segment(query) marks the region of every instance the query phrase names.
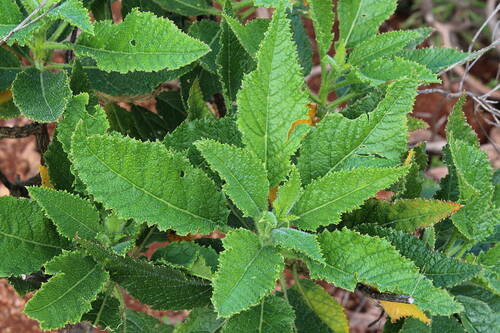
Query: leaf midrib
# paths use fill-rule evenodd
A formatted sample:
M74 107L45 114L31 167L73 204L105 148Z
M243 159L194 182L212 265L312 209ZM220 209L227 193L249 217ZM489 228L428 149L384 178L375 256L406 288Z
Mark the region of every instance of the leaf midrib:
M61 250L62 249L61 247L49 244L46 244L31 240L27 239L25 239L16 235L11 234L1 231L0 230L0 234L4 235L4 236L16 239L22 242L23 242L39 246L57 249Z

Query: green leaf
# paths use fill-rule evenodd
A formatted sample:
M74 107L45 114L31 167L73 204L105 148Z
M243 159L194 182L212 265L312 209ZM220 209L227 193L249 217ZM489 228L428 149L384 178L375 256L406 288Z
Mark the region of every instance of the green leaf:
M212 139L222 143L229 144L241 147L241 134L238 129L234 120L227 117L220 119L211 118L205 119L201 119L183 123L178 127L173 132L166 136L163 142L170 149L180 152L185 152L190 161L193 166L203 168L211 178L219 182L220 180L216 174L209 167L207 163L193 143L201 139Z
M430 250L424 243L413 236L400 231L380 227L372 225L363 225L358 228L361 232L374 236L382 237L386 239L405 257L412 260L416 266L420 268L420 272L433 282L436 287L451 287L461 282L469 280L480 272L480 266L471 264L447 257L446 255Z
M479 142L476 133L470 125L469 125L467 120L463 111L464 105L466 101L466 97L464 94L455 104L452 111L448 117L448 122L446 128L446 132L447 136L453 135L455 137L465 142L469 145L479 148Z
M134 10L120 23L114 24L110 21L100 21L95 24L95 36L85 33L80 35L74 48L78 56L89 56L96 60L98 68L105 71L116 71L122 73L133 71L157 71L167 68L172 70L182 67L198 59L209 51L208 46L201 42L188 36L177 28L173 22L167 19L157 17L151 13ZM146 25L149 29L143 29Z
M116 254L111 250L100 247L100 246L85 240L79 240L80 245L99 263L103 265L110 275L111 280L119 284L131 295L136 298L144 304L150 305L153 309L174 310L190 309L194 307L209 305L211 292L211 287L209 281L186 274L183 270L175 269L171 267L160 265L153 265L145 260L141 260L130 257L123 257Z
M154 3L158 5L165 10L175 13L187 16L212 15L218 15L218 10L213 7L205 0L153 0Z
M90 20L89 14L87 10L82 5L81 1L77 0L66 0L49 12L48 16L54 18L58 18L63 20L74 26L79 28L86 33L93 34L94 28Z
M201 20L193 23L189 28L189 34L194 37L208 45L212 49L209 53L199 59L201 66L208 71L216 74L217 70L216 57L221 47L220 42L221 31L220 26L217 22L209 20Z
M217 319L217 315L212 308L208 307L202 308L197 308L192 311L189 315L184 322L180 323L175 329L175 333L193 333L197 332L202 333L214 333L218 331L222 325L224 321L222 318Z
M301 11L300 7L294 7L289 14L293 36L294 41L296 45L297 49L299 63L302 68L302 72L304 76L309 74L312 68L312 48L308 33L305 28L302 20Z
M202 90L201 90L199 78L196 78L190 88L189 92L189 96L187 100L188 111L188 115L187 119L190 120L206 118L213 117L213 115L209 108L208 108L203 96Z
M300 217L296 224L301 229L314 231L320 226L325 226L331 224L337 224L340 220L341 214L350 211L361 206L364 201L373 196L379 191L386 188L395 182L407 172L409 168L403 167L398 168L359 168L351 170L344 170L330 173L325 176L314 181L304 188L304 193L292 210L292 214Z
M258 218L263 212L268 210L268 197L269 183L267 179L267 173L261 161L252 153L244 149L225 144L222 144L212 140L205 140L194 143L203 156L208 162L211 168L216 171L225 182L222 189L244 214L244 216Z
M211 248L202 246L193 242L181 241L183 242L172 242L167 246L159 249L154 253L152 258L155 262L175 267L185 268L192 274L196 276L210 280L214 277L212 273L217 269L218 261L218 254Z
M296 152L302 137L309 129L304 126L298 126L288 138L288 132L293 122L305 116L307 98L303 90L303 78L297 60L296 48L291 39L290 22L282 8L276 10L265 37L261 44L257 57L257 69L246 76L238 96L238 125L247 148L255 153L266 166L271 187L277 185L288 172L290 165L290 156Z
M500 315L492 311L488 304L480 300L465 296L458 296L457 299L464 305L464 312L460 313L460 318L467 332L477 332L492 333L498 331L500 320Z
M212 302L217 312L220 317L229 317L258 304L263 297L274 289L276 281L283 268L283 258L275 248L270 246L262 246L257 235L245 229L239 229L229 232L223 240L225 250L221 254L219 258L219 268L213 281L214 293L212 298Z
M255 58L259 49L259 46L268 28L270 21L269 19L262 19L258 18L250 21L245 25L241 24L238 20L228 15L224 15L224 19L235 35L240 43L252 58Z
M79 176L87 186L88 191L108 208L115 210L121 218L132 218L139 222L147 222L150 226L158 224L160 230L175 229L179 234L196 233L208 233L225 225L228 213L223 195L216 188L212 181L200 170L194 168L180 154L169 152L160 142L139 142L129 137L105 136L92 136L85 139L73 140L72 147L72 159ZM77 133L82 130L81 126L77 128Z
M399 333L439 333L446 332L461 333L465 333L463 326L453 317L449 317L433 316L430 326L417 319L413 318L406 318L403 325Z
M388 57L397 53L407 46L411 42L419 38L420 34L416 31L409 30L407 31L393 31L376 35L369 39L362 42L355 47L349 55L348 62L356 66L359 66L381 57Z
M315 235L291 228L277 228L272 230L271 237L273 243L286 249L299 251L304 254L310 258L319 262L324 262L324 258L322 256L320 247L316 239Z
M48 172L50 180L53 185L56 189L60 190L73 191L73 182L75 181L75 177L71 172L71 163L69 160L67 153L63 150L62 146L56 136L49 145L48 149L44 156L45 161L48 168Z
M461 205L450 201L431 200L421 199L402 199L392 202L388 202L384 200L370 200L360 209L345 217L345 220L348 225L358 225L364 223L372 223L377 224L383 227L388 227L404 231L410 233L414 232L418 229L432 226L444 219L455 213L460 209Z
M318 0L309 1L310 13L314 28L316 36L316 40L318 45L318 50L320 59L327 55L333 40L333 33L332 31L334 22L333 3L332 1Z
M232 15L231 2L227 1L225 5L225 16L221 23L221 34L220 39L221 47L217 55L216 60L218 70L217 71L223 89L226 106L228 111L232 110L232 105L236 100L237 94L242 84L243 76L255 67L255 63L231 29L228 24L225 17Z
M320 286L310 280L300 279L295 282L293 287L288 292L289 300L296 310L297 317L296 324L299 333L313 332L320 333L326 332L343 333L348 333L349 329L348 320L341 305L329 294Z
M245 311L231 317L224 326L222 333L290 333L294 331L292 329L295 318L294 312L292 308L285 299L274 295L270 295L261 300L261 303Z
M300 175L297 168L292 165L292 169L289 175L288 179L285 184L278 189L276 200L272 204L277 217L280 219L285 219L301 196L302 194L301 182Z
M116 298L112 296L107 293L102 293L98 295L96 300L92 302L92 309L82 316L82 321L90 322L94 326L98 326L103 329L108 329L114 332L122 323L121 315L120 302Z
M400 164L402 154L407 150L407 114L412 111L413 104L416 94L417 83L410 80L402 80L389 85L385 98L378 104L374 111L352 120L344 117L338 113L331 113L324 118L305 140L301 149L298 164L303 182L307 184L317 177L323 176L332 170L349 169L354 167L393 166ZM349 136L349 140L344 139Z
M13 53L2 47L0 50L0 91L6 90L10 87L16 76L22 69L19 60ZM2 11L5 9L1 9Z
M423 49L408 50L404 50L398 53L398 56L413 61L425 66L435 73L440 72L459 64L466 59L471 56L471 54L462 52L449 48L421 48Z
M95 300L99 292L109 278L109 275L89 257L87 257L78 252L66 252L55 258L45 265L45 273L54 275L47 283L43 284L41 288L26 305L24 311L28 316L38 321L42 329L47 330L64 327L67 323L76 323L80 321L83 314L91 309L91 302Z
M86 93L82 93L78 95L72 96L68 103L64 114L64 118L58 123L57 128L57 137L63 148L65 152L69 154L71 151L71 138L76 128L78 122L86 116L87 112L86 108L89 101L89 95Z
M122 324L119 328L118 332L123 333L149 333L153 332L164 333L173 333L173 327L164 324L157 319L153 317L141 312L137 312L129 309L125 309L122 313Z
M96 65L95 61L90 58L82 58L83 71L89 76L91 88L100 92L111 96L136 95L151 94L161 83L177 79L193 69L193 65L188 65L175 70L165 69L155 72L135 71L124 74L117 72L108 72L100 70Z
M465 205L459 212L452 217L453 223L462 234L469 239L480 240L488 237L494 232L494 228L500 218L500 209L493 208L492 201L494 190L492 183L492 171L489 159L484 151L480 150L477 146L473 146L459 139L455 139L455 134L452 132L448 139L451 155L456 172L460 194L459 198L459 202Z
M71 91L69 87L69 79L64 71L57 72L41 71L35 68L29 68L22 72L18 73L12 87L13 98L16 105L24 116L32 120L42 122L51 122L55 121L62 115L71 96Z
M441 81L428 69L424 66L412 61L398 57L392 58L378 58L367 63L354 74L356 76L363 82L366 82L374 86L384 84L388 82L405 78L413 79L421 83L440 83Z
M10 119L18 117L22 116L21 115L18 108L17 108L12 99L13 98L9 98L8 100L2 103L0 103L0 119ZM10 91L6 90L8 91L0 91L0 95L5 94L10 94Z
M17 5L15 1L9 0L0 0L0 39L4 38L12 30L23 20L23 16ZM33 32L40 26L40 22L36 22L13 34L11 38L6 42L10 46L17 42L20 44L25 45L29 40L32 36Z
M338 4L338 16L340 23L339 27L340 37L345 43L347 47L353 46L375 35L378 31L380 24L391 16L397 7L397 0L380 1L376 0L340 0Z
M44 218L42 211L34 201L6 196L0 198L0 245L0 252L4 254L10 253L0 261L0 276L5 277L12 275L16 275L27 274L38 271L42 265L53 257L61 253L62 248L66 247L66 242L60 239L55 228L48 220Z
M48 217L53 221L61 235L71 240L76 236L86 239L94 239L97 234L103 230L100 219L98 210L88 201L77 196L64 191L58 191L42 187L29 187L29 195L42 207Z
M415 118L411 116L408 116L407 120L409 121L407 123L408 127L408 131L410 132L422 129L426 129L429 128L429 124L423 120L418 118Z
M15 1L11 0L0 0L0 20L1 24L15 24L21 21L23 17Z
M418 268L409 260L401 256L399 252L387 241L381 238L362 235L348 229L344 229L331 232L322 232L318 237L327 265L316 263L306 259L310 270L311 279L323 279L341 288L353 291L358 282L367 284L376 288L381 292L387 291L410 296L415 299L415 303L421 310L428 311L433 314L448 315L462 311L462 306L458 303L444 290L434 287L430 281L418 272Z

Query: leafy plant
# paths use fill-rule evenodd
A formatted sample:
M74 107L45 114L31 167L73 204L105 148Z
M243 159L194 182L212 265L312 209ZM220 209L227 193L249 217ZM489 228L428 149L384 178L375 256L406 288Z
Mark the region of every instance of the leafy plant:
M20 293L37 290L24 309L45 331L84 321L114 332L348 332L348 321L341 305L313 280L320 279L351 292L357 290L379 301L396 323L388 323L386 330L404 332L411 329L480 332L493 332L498 325L498 259L496 227L500 216L498 181L461 111L462 99L450 115L444 160L450 171L433 199L423 198L422 175L427 159L422 145L408 149L408 132L422 125L409 116L420 84L439 82L436 72L471 58L469 54L447 49L416 49L429 33L426 29L378 33L379 25L395 11L396 0L339 1L335 12L331 0L310 0L308 5L280 0L255 1L255 5L275 8L271 19L244 20L255 10L251 1L222 1L214 7L204 0L166 1L123 1L123 22L112 24L108 1L26 1L0 0L0 32L9 46L0 49L1 117L6 118L22 115L36 122L57 122L56 131L43 160L49 175L42 175L44 186L28 186L25 198L2 197L0 221L0 276L7 277ZM193 310L183 323L173 326L125 308L125 292L156 310ZM318 95L306 88L303 77L311 71L311 45L302 23L302 17L311 17L316 34L322 79ZM147 96L155 99L155 112L130 103L130 112L115 104L141 101ZM153 241L170 242L148 259L142 254ZM377 192L392 190L391 200L378 199ZM332 35L334 16L340 21L339 36ZM62 49L68 62L53 62ZM66 38L76 29L81 32L77 38ZM160 85L176 79L180 85ZM36 13L23 23L26 13ZM335 56L330 55L334 38Z

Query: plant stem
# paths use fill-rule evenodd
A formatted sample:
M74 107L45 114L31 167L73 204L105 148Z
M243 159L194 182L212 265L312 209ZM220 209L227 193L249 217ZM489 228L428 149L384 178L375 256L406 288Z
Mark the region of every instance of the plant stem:
M48 41L55 42L56 42L58 38L59 38L66 28L67 28L68 24L67 22L62 22L57 28L53 34L52 34L48 40Z
M50 49L71 50L74 47L71 45L66 44L62 43L48 41L41 45L41 48L45 50Z

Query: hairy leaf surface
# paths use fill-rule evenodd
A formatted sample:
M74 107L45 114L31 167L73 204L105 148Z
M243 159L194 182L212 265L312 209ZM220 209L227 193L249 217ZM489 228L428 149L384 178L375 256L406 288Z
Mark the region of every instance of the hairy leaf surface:
M29 195L42 207L47 215L55 224L60 234L71 240L76 236L86 239L94 239L97 234L103 230L100 219L98 210L88 201L77 196L64 191L58 191L42 187L29 187Z
M4 48L0 48L0 91L6 90L11 85L15 78L17 74L21 71L20 62L16 56L11 52Z
M225 14L224 19L247 52L251 56L255 58L259 49L260 43L264 37L264 35L268 28L270 20L266 19L259 19L259 18L249 21L246 25L241 24L238 20Z
M239 229L230 232L223 240L225 250L221 254L219 258L219 269L213 281L214 291L212 302L220 317L229 317L258 304L261 299L274 288L277 279L283 268L283 258L274 247L261 245L258 236L247 230L243 229Z
M460 209L461 205L453 202L447 201L420 199L401 199L393 202L389 202L382 200L370 200L360 209L345 217L345 222L349 225L353 225L365 223L373 223L384 227L388 227L407 232L414 232L419 228L424 228L432 226L456 212Z
M162 265L155 266L144 260L135 259L127 256L122 257L93 243L83 240L78 241L85 249L96 261L104 266L109 273L111 280L116 282L122 286L129 293L143 303L150 305L153 309L174 310L190 309L194 307L209 305L212 290L209 281L192 276L187 274L182 270Z
M215 74L217 71L216 57L219 52L221 46L220 43L220 39L221 31L220 26L217 22L209 20L202 20L193 23L189 29L189 34L195 38L199 39L210 47L211 51L201 58L200 57L199 61L203 68Z
M312 19L318 45L319 56L321 60L327 53L333 40L333 33L332 31L334 22L333 3L332 1L316 0L312 0L309 2L311 19Z
M330 173L325 176L314 181L305 188L302 196L292 210L292 214L298 216L297 226L302 229L315 231L319 226L325 226L329 224L338 224L341 214L352 210L361 206L364 201L373 196L380 190L384 189L395 182L409 170L405 167L399 168L359 168L351 170L344 170Z
M275 295L270 295L261 300L261 304L255 306L245 311L231 317L224 326L222 333L288 333L292 332L292 327L295 317L294 311L289 303L284 299Z
M90 258L78 252L66 252L55 258L45 265L45 273L54 275L48 282L42 285L42 287L26 305L24 311L29 316L40 322L40 326L45 330L60 328L69 323L76 323L80 321L83 314L91 309L91 302L95 300L99 292L109 278L108 274Z
M83 6L81 1L77 0L66 0L49 12L48 16L61 19L76 27L80 28L84 32L91 34L93 34L94 29L93 25L90 20L90 17L88 12Z
M295 46L291 39L290 22L283 8L276 10L267 32L257 55L257 69L246 76L238 96L238 105L239 111L238 126L243 135L243 141L249 150L253 151L265 164L271 186L277 185L287 173L290 167L290 156L297 150L302 136L308 129L303 126L297 128L288 138L288 132L292 123L303 117L306 110L307 99L305 94L302 90L303 80L300 67L297 61L297 54Z
M365 167L376 166L394 166L400 163L402 155L406 149L407 143L407 120L406 115L411 112L416 93L417 84L410 80L402 80L389 85L385 98L378 104L374 111L352 120L344 117L338 113L331 113L322 120L314 131L307 137L302 146L298 164L303 182L307 184L317 177L323 176L331 170L348 169L361 166Z
M40 207L33 201L26 199L20 199L8 196L0 197L0 244L0 252L4 254L4 258L0 261L0 276L5 277L12 275L16 275L27 274L38 271L42 265L56 255L60 254L66 243L60 239L54 226L44 217Z
M455 65L470 57L470 54L461 52L457 50L449 48L421 48L423 49L407 50L402 51L397 55L399 56L412 61L416 62L425 66L435 73L442 71Z
M178 29L173 22L167 19L157 17L151 13L134 10L125 17L124 21L118 24L113 24L109 21L100 21L95 24L95 36L84 33L78 39L74 49L79 56L89 56L96 60L98 67L105 71L117 71L123 73L130 71L156 71L164 69L176 69L184 66L198 59L209 51L209 46L187 35ZM148 29L144 29L147 25Z
M397 4L397 0L340 0L338 6L338 10L340 38L344 41L347 47L353 46L377 33L380 24L390 16L395 11Z
M64 71L57 72L41 71L35 68L30 68L17 75L12 87L13 98L16 105L24 116L32 120L42 122L50 122L55 121L62 115L71 96L71 91L69 85L69 79Z
M113 209L123 218L132 218L139 222L146 222L150 225L158 224L160 230L174 229L181 234L201 232L208 233L224 225L228 214L222 194L218 192L212 181L200 170L193 168L186 159L179 154L168 151L160 142L141 142L125 137L105 136L92 136L81 141L73 141L73 161L79 175L95 198L106 206Z
M324 262L319 244L316 239L316 235L308 233L298 230L291 228L277 228L272 230L271 237L273 243L286 249L299 251L314 260L320 262Z
M378 236L386 239L405 257L412 260L416 266L420 268L420 272L430 279L436 287L451 287L461 282L469 280L480 272L480 266L467 263L430 250L424 243L412 235L396 230L369 225L359 226L359 230L372 236Z
M268 201L267 196L269 187L269 183L267 179L267 174L263 164L254 154L247 150L226 144L222 144L212 140L199 141L195 144L209 164L212 169L218 172L221 178L225 180L223 187L224 191L244 214L244 216L249 216L257 218L268 209Z
M276 200L272 203L277 217L282 219L286 218L296 203L302 195L302 191L300 175L296 167L292 165L292 169L289 175L287 182L282 186L278 189L277 194Z
M458 303L444 290L434 287L431 281L417 271L418 269L413 262L405 258L387 241L381 238L362 235L348 229L344 229L331 232L322 232L318 238L327 264L324 265L307 260L312 279L324 279L342 288L349 290L354 290L358 281L375 287L381 292L389 291L413 297L417 306L424 311L429 311L434 314L448 315L461 311L462 306Z

